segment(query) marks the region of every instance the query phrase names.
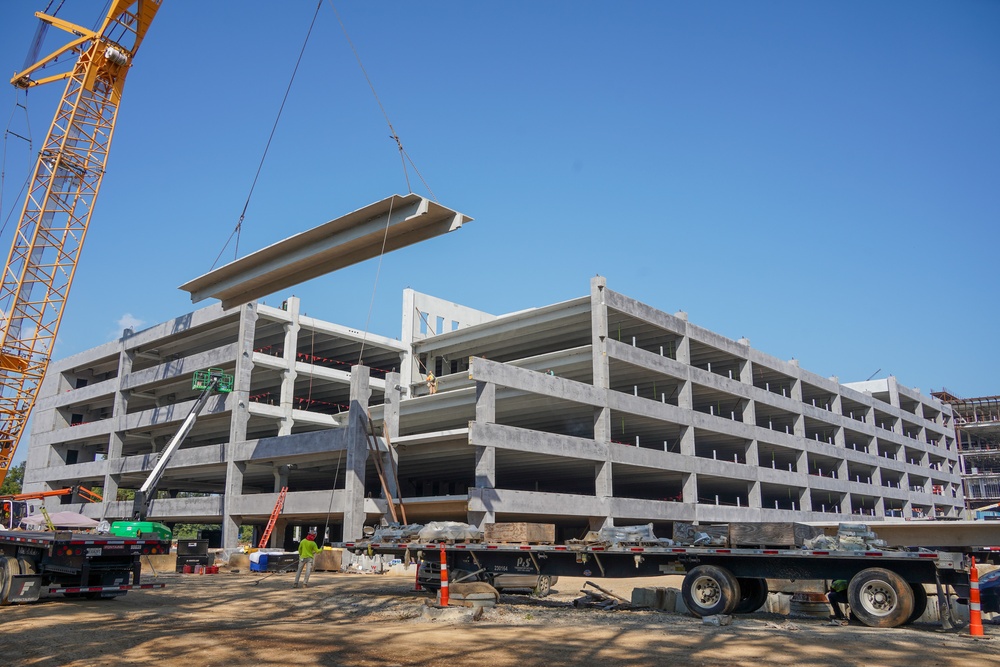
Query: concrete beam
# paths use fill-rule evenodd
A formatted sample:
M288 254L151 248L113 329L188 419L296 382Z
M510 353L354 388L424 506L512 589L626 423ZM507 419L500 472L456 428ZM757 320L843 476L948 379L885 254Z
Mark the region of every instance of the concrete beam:
M307 231L291 237L253 253L182 285L180 289L190 292L193 303L210 297L220 299L224 308L235 306L377 256L382 252L399 249L458 229L473 219L412 193L404 196L394 195Z

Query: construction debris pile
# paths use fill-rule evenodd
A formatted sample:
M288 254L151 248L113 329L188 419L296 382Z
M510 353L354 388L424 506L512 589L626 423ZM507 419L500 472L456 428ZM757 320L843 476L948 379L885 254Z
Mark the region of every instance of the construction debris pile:
M838 532L836 536L821 535L805 540L803 545L805 549L814 550L848 551L871 550L885 551L890 549L887 542L878 538L875 532L871 531L868 525L857 523L841 523L838 527Z
M796 523L764 523L696 524L673 522L673 538L657 537L652 523L632 526L608 526L596 531L589 531L582 539L571 539L564 542L568 547L580 549L599 546L608 548L623 547L688 547L777 548L839 551L870 550L886 550L890 548L885 540L879 539L866 523L841 523L835 536L824 534L822 528ZM426 524L388 525L377 528L369 539L373 542L459 543L500 542L551 544L555 538L555 526L551 524L507 523L487 524L483 530L469 524L450 521L437 521Z
M572 601L572 606L579 608L594 608L609 611L633 607L630 601L616 594L587 580L582 590L580 591L584 595ZM594 591L588 590L587 586L594 587Z

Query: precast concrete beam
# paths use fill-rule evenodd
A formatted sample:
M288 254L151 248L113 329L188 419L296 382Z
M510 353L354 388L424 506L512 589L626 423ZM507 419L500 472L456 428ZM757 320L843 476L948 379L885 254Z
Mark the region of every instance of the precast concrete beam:
M378 256L383 251L396 250L458 229L473 219L412 193L407 195L394 195L319 226L286 239L253 253L182 285L180 289L189 292L194 303L208 298L219 298L224 309L232 307Z
M606 392L591 385L515 367L479 357L472 357L470 365L469 376L478 381L491 382L504 387L561 399L586 405L604 407Z
M571 436L547 433L496 424L475 422L469 425L469 445L498 447L496 448L574 459L605 461L608 455L608 445L588 439Z
M469 488L468 510L472 512L486 512L516 514L582 516L607 516L609 507L608 499L600 499L594 496L510 490L506 489L481 489Z

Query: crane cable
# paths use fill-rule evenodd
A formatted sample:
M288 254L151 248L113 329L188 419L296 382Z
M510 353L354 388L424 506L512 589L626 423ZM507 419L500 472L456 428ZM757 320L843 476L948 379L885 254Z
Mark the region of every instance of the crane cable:
M326 0L333 11L347 41L381 111L390 131L390 137L396 144L400 155L407 187L409 193L414 192L410 186L409 177L406 167L408 161L433 201L437 202L437 198L409 155L405 150L399 137L395 130L367 72L342 20L339 13L331 0Z
M304 41L281 103L250 188L238 221L232 233L213 263L211 268L214 269L235 235L236 241L234 247L234 260L238 255L238 248L241 230L251 198L258 180L265 160L283 110L287 101L293 83L317 18L323 0L318 0L317 5Z
M14 104L4 134L2 157L0 161L0 216L3 211L3 195L5 188L8 139L12 136L27 143L28 147L28 165L27 174L15 200L0 226L0 235L1 237L16 207L16 203L20 200L32 176L31 164L33 160L33 142L31 137L30 118L27 107L27 91L24 91L24 103L19 100L20 91L16 94ZM10 130L17 108L23 109L25 117L26 137Z

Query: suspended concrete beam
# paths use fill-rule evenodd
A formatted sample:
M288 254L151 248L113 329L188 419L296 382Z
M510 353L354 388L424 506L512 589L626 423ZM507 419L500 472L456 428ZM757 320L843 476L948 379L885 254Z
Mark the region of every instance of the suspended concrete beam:
M458 229L473 219L413 193L406 195L394 195L319 226L286 239L230 263L182 285L180 289L190 293L192 302L198 302L207 298L218 298L224 308L230 308L377 256L382 252L383 242L386 252L408 246Z

